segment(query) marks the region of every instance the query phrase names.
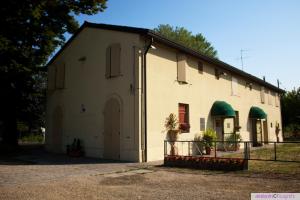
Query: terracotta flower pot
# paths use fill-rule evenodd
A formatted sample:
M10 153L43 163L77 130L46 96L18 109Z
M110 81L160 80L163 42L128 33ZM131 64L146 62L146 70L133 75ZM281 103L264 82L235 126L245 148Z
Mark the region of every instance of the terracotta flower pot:
M206 153L208 155L212 154L211 153L211 148L208 146L205 147Z

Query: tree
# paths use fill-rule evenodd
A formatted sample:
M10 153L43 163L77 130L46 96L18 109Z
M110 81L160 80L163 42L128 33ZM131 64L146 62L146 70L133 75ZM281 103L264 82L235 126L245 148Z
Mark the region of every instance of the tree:
M168 24L162 24L153 30L156 32L162 35L171 40L173 40L191 48L210 57L217 58L217 52L211 44L211 43L207 41L205 37L200 33L194 35L189 31L186 29L182 27L173 27Z
M291 132L296 132L294 133L300 132L300 86L298 89L294 89L291 91L284 94L281 99L282 113L283 125L286 129L286 131Z
M103 11L106 7L106 0L79 0L75 1L61 0L41 0L37 1L33 0L23 0L21 1L1 1L0 6L0 23L1 27L0 32L0 105L0 126L1 126L3 142L13 145L17 145L17 135L16 124L18 120L27 121L41 122L41 116L43 116L43 104L45 97L44 93L45 87L45 74L46 70L44 66L48 58L57 47L65 42L64 32L73 33L80 27L74 17L80 14L92 15Z

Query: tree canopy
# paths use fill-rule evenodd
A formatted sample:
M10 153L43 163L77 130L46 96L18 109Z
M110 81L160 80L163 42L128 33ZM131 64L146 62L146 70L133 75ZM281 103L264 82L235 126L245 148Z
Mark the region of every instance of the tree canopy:
M286 129L284 130L287 132L291 132L300 133L300 86L298 89L294 89L291 91L284 94L281 99L282 109L282 113L283 125Z
M184 45L193 49L205 55L215 58L217 58L217 52L214 48L211 43L207 41L205 37L200 33L194 35L189 31L186 29L182 27L175 27L175 28L168 24L162 24L153 30L156 32L162 35L171 40L173 40Z
M17 121L40 121L42 115L44 111L45 91L44 93L45 85L44 83L46 70L44 66L52 52L66 41L64 35L66 32L73 33L80 27L74 16L81 14L91 15L105 10L106 6L106 0L79 0L75 1L61 0L41 0L37 1L33 0L23 0L21 1L1 1L0 6L0 87L1 92L0 101L1 108L0 119L0 130L2 130L2 138L7 143L16 144L16 127Z

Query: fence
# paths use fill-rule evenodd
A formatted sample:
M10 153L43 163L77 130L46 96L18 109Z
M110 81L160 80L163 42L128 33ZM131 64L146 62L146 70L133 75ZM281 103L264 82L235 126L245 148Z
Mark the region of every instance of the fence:
M210 145L208 145L201 141L164 141L164 156L172 155L202 157L229 158L239 158L249 160L275 161L290 162L300 162L300 142L267 142L255 143L251 141L212 141Z

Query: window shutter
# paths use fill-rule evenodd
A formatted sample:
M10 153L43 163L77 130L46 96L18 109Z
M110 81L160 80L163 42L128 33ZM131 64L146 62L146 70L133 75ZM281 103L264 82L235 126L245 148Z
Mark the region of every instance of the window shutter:
M205 131L205 118L200 118L200 131Z
M56 88L58 89L62 89L64 88L65 80L65 64L63 63L64 64L57 65L56 68Z
M238 79L234 77L232 77L232 95L238 95Z
M120 64L121 47L120 44L113 44L111 47L111 77L113 77L121 75Z
M219 73L219 69L215 68L215 78L218 79L219 79L220 75Z
M234 121L235 127L239 127L239 111L235 111L236 117L235 116Z
M273 105L273 96L274 96L273 92L269 91L268 97L268 101L269 105Z
M177 80L180 82L186 83L186 56L182 54L178 54L180 55L177 55Z
M265 92L264 87L261 87L261 103L265 103Z
M275 106L278 107L279 107L279 97L278 93L275 93Z
M189 106L190 105L186 104L179 103L179 127L182 132L189 132L190 128L189 119Z
M105 76L106 78L110 78L111 74L111 46L109 46L108 48L107 46L106 53L106 67Z
M185 105L183 104L179 104L179 123L181 124L185 123L185 119L186 113Z
M55 77L56 73L56 69L55 65L51 65L50 67L49 65L48 72L48 82L47 80L48 84L47 84L48 86L48 90L55 90L55 84L56 82Z
M198 63L198 72L201 74L203 74L203 64L200 60Z

